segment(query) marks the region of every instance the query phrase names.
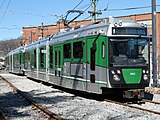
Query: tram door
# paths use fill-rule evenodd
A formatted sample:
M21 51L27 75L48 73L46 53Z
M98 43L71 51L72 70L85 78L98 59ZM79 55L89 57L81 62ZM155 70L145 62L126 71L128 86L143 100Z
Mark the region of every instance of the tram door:
M96 64L98 64L98 66L105 66L106 68L107 64L107 56L106 43L107 45L106 38L104 37L98 37L97 40L94 36L93 38L87 39L87 46L86 44L87 53L86 57L88 65L87 64L88 68L88 70L87 68L88 72L87 75L91 82L94 83L96 82L94 81L97 81L101 79L101 80L106 79L102 77L106 76L104 74L103 76L98 72L95 71L100 71L100 72L105 74L105 71L99 67L96 67Z
M47 40L46 47L46 79L48 82L49 78L49 47L48 42ZM52 56L52 55L51 54L51 56Z
M87 74L87 78L90 79L91 82L94 83L95 83L95 78L96 80L95 76L96 78L95 71L95 53L94 56L93 55L92 57L93 53L91 53L92 49L92 44L94 40L95 39L87 39L86 42L86 51L87 49L86 55L87 65L88 63L87 68L87 72L88 70Z
M61 53L62 55L62 47L60 46L55 46L54 49L54 56L55 54L54 60L55 74L55 76L60 77L61 73L61 65L62 67L61 63L62 65L62 60L61 55L62 57Z

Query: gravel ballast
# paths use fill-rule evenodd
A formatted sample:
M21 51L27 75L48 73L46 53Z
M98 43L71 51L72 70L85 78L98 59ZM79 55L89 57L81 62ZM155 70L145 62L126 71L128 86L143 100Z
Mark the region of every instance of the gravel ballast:
M58 114L62 115L65 119L74 120L125 120L123 119L132 120L158 120L160 119L160 115L158 115L127 107L107 102L103 102L97 101L75 96L72 94L67 93L44 85L40 83L35 82L26 78L27 77L18 76L10 74L4 73L6 74L0 74L2 76L11 82L19 89L24 92L26 92L26 96L27 95L31 97L40 104L47 106L48 109ZM152 110L160 111L160 106L148 103L144 103L146 104L137 105L135 106L139 106L151 109ZM160 101L160 95L158 94L154 94L153 100L156 101ZM2 95L8 91L4 90L0 90ZM1 88L2 87L6 85L0 83ZM24 109L29 106L25 106L24 104ZM20 114L24 114L22 110Z

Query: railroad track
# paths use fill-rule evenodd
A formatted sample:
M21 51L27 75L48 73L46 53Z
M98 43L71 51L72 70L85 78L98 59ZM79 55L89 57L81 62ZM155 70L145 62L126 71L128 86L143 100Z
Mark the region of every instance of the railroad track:
M156 104L160 105L160 102L157 102L145 99L142 99L142 102L147 102Z
M7 116L5 115L2 108L0 108L0 119L4 120L8 120Z
M160 112L159 111L155 111L147 109L140 107L134 106L130 104L125 103L112 100L106 99L104 100L107 102L108 102L120 105L132 108L144 111L152 113L159 115L160 115ZM139 103L144 102L148 102L156 104L159 104L160 106L160 103L159 102L155 102L150 100L143 99L142 101L139 101Z
M21 95L24 99L25 97L25 101L26 100L30 103L36 108L44 113L48 116L50 120L63 120L65 119L61 117L61 116L50 111L45 107L37 103L33 100L27 96L20 90L17 88L11 83L7 80L1 76L0 77L0 78L4 80L13 90L14 91ZM7 120L7 118L3 113L2 111L2 115L4 115L4 120Z

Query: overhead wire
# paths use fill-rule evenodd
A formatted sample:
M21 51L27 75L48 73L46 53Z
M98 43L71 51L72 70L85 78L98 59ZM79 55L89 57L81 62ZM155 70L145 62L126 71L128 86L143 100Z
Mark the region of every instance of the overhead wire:
M3 13L2 17L0 21L0 25L1 24L3 20L7 10L11 2L11 0L9 0L9 1L5 10L4 15Z
M4 13L0 21L0 24L2 22L4 17L6 13L15 14L22 14L35 16L44 17L49 16L53 16L57 17L57 15L48 15L50 14L46 15L43 15L30 12L23 12L25 13L20 12L16 12L9 10L11 11L7 10L10 4L11 0L8 2L8 4L5 11L0 11L0 12L4 12ZM133 10L140 9L151 8L151 6L143 6L139 7L133 7L118 9L108 9L108 7L104 9L98 11L104 11L102 12L109 11L122 11ZM73 8L75 9L84 1L82 0ZM91 6L91 3L84 11L86 12ZM5 0L3 0L2 5L1 3L0 9L4 4ZM0 28L1 29L12 29L12 28L7 28L4 27ZM84 20L89 19L87 18L91 17L91 15L83 19ZM160 4L155 5L159 7L160 5ZM99 1L99 0L96 2L98 3ZM16 28L13 28L13 30L14 29ZM54 23L56 23L55 21Z
M5 0L3 0L2 5L1 3L0 9L3 7Z
M57 21L59 21L60 19L63 19L66 18L67 15L67 12L66 12L66 15L60 15L59 17L58 15L50 15L50 16L54 16L58 18L61 18L52 24L56 24L57 23ZM89 7L91 7L91 4L84 5L80 7L78 9L81 9L87 7L87 8L85 9L83 14L89 9ZM82 0L72 9L75 10L84 0ZM89 6L88 5L89 5ZM87 6L88 6L88 7ZM83 10L82 10L83 11ZM58 17L57 16L58 16Z
M66 15L60 19L63 19L64 23L63 21L64 26L68 26L66 27L70 28L69 24L75 20L83 14L84 14L84 12L79 10L74 10L85 0L81 0L72 10L67 11ZM69 16L72 14L74 13L78 14L72 19L70 20L66 20L68 19L68 15Z
M108 7L102 10L99 11L124 11L133 10L140 9L151 8L153 6L142 6L140 7L134 7L124 8L120 9L122 8L118 9L108 9ZM158 7L159 5L160 7L160 4L155 5Z
M4 27L0 27L0 29L10 30L21 29L23 28L12 28Z
M92 4L89 3L79 7L77 8L79 9L83 9L89 6L90 5Z
M74 10L84 1L82 0L72 9Z
M82 0L71 10L75 10L83 1L84 0ZM65 16L62 18L66 18L68 15L68 11Z
M57 17L58 18L57 16L59 15L53 15L49 14L47 15L43 15L35 13L29 12L16 12L12 10L8 10L9 5L11 1L12 0L10 0L7 6L5 11L0 11L2 13L4 13L2 18L1 19L0 23L1 23L6 13L13 14L20 14L29 15L42 17L53 16ZM15 29L21 29L19 28L13 28L1 27L0 29L12 30ZM72 9L76 9L83 1L84 0L82 0ZM91 4L89 4L89 5L84 11L86 12L91 6ZM83 19L85 20L87 19L91 16L89 16L85 18ZM5 0L4 0L1 6L4 4ZM60 16L58 16L62 18L64 16L62 15ZM56 23L58 22L53 22Z
M46 15L42 15L37 13L29 12L16 12L12 10L4 10L6 11L0 11L2 14L4 12L6 15L6 13L13 14L20 14L29 15L43 17L52 16L56 17L59 15L54 15L50 14ZM139 9L151 8L151 6L143 6L141 7L133 7L129 8L115 9L108 9L108 7L98 11L123 11ZM91 4L89 4L89 5L84 11L86 12L91 6ZM5 0L2 1L4 2L0 5L3 6ZM80 4L78 4L75 8L74 6L74 9L78 7ZM160 4L155 5L158 6L160 6ZM81 4L82 1L84 0L80 1ZM62 18L62 15L61 16Z
M82 20L82 21L85 20L86 20L91 17L91 15L87 17Z
M0 13L4 13L13 14L20 14L29 15L43 17L47 17L45 15L37 14L39 13L26 12L16 12L12 10L6 10L4 11L0 10ZM50 16L49 14L48 16Z
M54 16L58 18L60 18L58 21L61 19L62 19L66 18L66 17L68 14L68 12L64 13L67 15L59 15L61 16L55 15L51 15L50 13L50 16ZM84 1L82 0L72 9L74 10Z
M8 8L4 11L0 10L0 14L1 13L7 14L5 13L12 14L21 14L34 16L45 17L51 16L52 17L53 16L57 18L61 17L61 18L65 15L61 15L59 16L55 14L50 14L44 15L36 13L30 12L18 12L11 10L7 10ZM74 6L74 10L76 8L80 5L80 3L82 3L83 0L82 0L75 8ZM91 5L85 9L86 12L87 8L88 10ZM4 1L5 1L6 0L4 0ZM2 5L1 4L1 6L2 6Z
M91 7L91 3L84 11L85 12Z
M85 11L84 12L83 14L87 12L86 11L91 7L91 2L90 0L90 4L85 5L85 6L89 6L85 9L81 11ZM89 19L87 18L91 17L91 15L83 19L84 20Z

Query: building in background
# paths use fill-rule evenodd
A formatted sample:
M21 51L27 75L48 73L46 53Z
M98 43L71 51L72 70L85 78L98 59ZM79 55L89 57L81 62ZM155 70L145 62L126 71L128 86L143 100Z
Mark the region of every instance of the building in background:
M21 28L23 29L23 44L26 45L35 41L42 38L42 37L46 37L52 34L55 34L56 33L65 31L67 28L68 27L65 27L62 20L60 21L58 21L57 24L51 25L45 25L44 27L43 23L41 26L33 27L25 27ZM89 20L85 20L83 21L75 21L70 24L71 27L74 28L78 26L89 24L92 22Z
M23 27L23 44L26 45L39 39L43 37L45 37L49 35L54 34L58 32L62 32L67 29L66 28L63 24L63 20L57 22L57 24L51 25L42 26L44 25L42 24L41 26L33 27ZM152 43L152 14L150 13L147 13L143 14L137 14L125 16L119 16L119 18L130 18L137 22L138 23L142 25L146 25L150 34L151 38L151 45ZM156 15L156 24L157 32L156 30L157 46L157 57L159 62L160 60L160 29L160 12L157 12ZM81 21L75 21L70 24L71 27L74 28L75 28L82 25L90 24L93 21L89 20L85 20ZM160 75L160 64L158 64L158 72ZM152 48L151 49L150 48L152 54ZM152 45L150 46L152 47Z

